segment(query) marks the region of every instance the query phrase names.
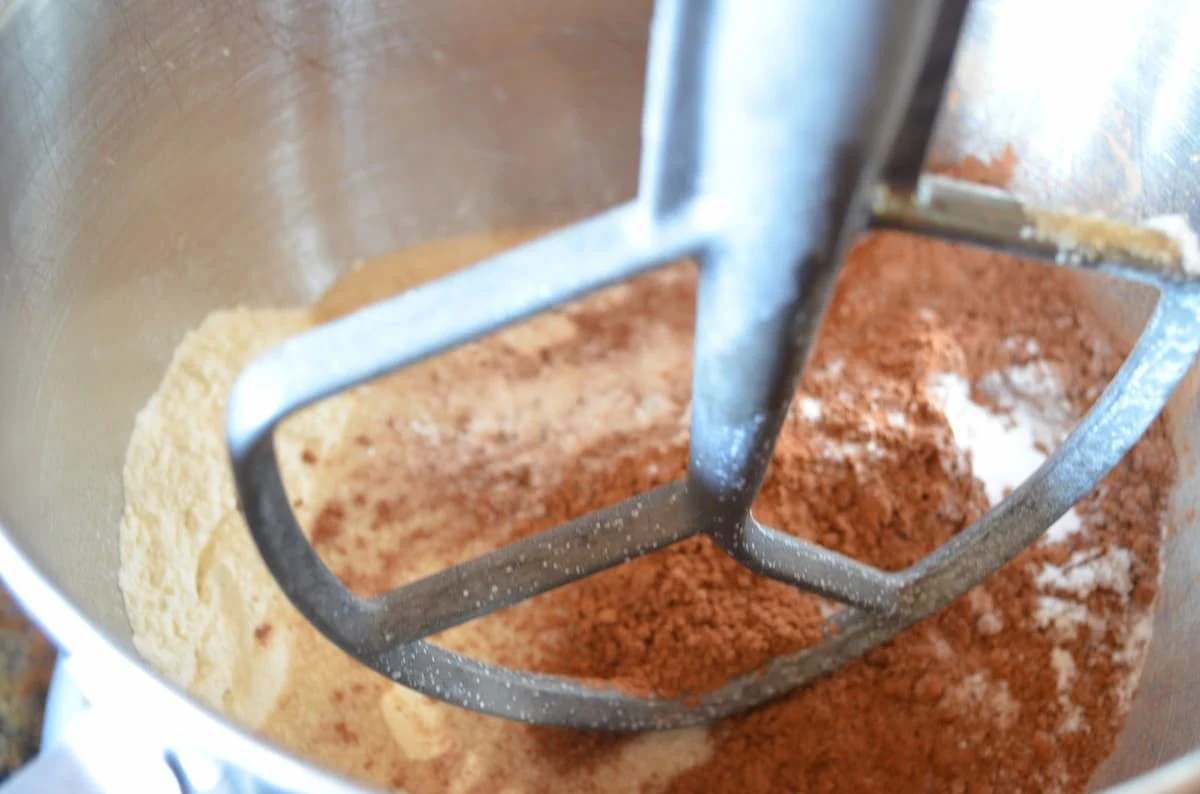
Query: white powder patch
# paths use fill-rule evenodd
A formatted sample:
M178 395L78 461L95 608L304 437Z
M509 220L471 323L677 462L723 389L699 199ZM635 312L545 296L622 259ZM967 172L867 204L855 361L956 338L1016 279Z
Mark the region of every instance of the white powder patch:
M1050 367L1040 361L984 376L978 385L1005 413L999 413L972 400L970 384L956 372L934 375L929 384L930 395L943 411L957 445L969 457L973 473L982 482L990 504L994 506L1045 462L1049 452L1059 444L1070 426L1073 417L1056 375ZM1050 527L1043 542L1057 543L1081 531L1082 523L1073 508Z
M980 634L986 636L993 636L1000 633L1004 627L1002 619L995 613L989 613L980 616L977 621L976 627Z
M977 587L967 593L967 600L975 617L977 631L983 636L993 636L1001 632L1004 627L1004 621L997 609L991 596L985 588Z
M441 441L441 436L438 424L434 422L412 419L409 423L409 428L416 434L424 439L432 445L440 445Z
M818 400L809 396L802 396L793 403L788 416L799 416L802 420L814 425L814 429L820 440L820 450L824 460L843 462L882 460L887 454L878 437L879 429L872 417L862 417L855 438L828 437L828 429L820 426L825 417L824 405ZM835 360L819 377L827 377L830 371L842 372L843 363ZM848 392L842 392L838 399L845 404L854 397ZM876 400L882 399L882 394L876 389Z
M1068 511L1038 542L1046 546L1071 541L1085 548L1075 551L1062 565L1044 564L1029 571L1040 594L1035 601L1033 624L1056 642L1049 661L1056 673L1060 735L1088 730L1085 711L1071 696L1079 674L1079 662L1067 645L1084 638L1095 652L1105 654L1128 670L1114 685L1123 712L1129 710L1151 638L1152 620L1149 612L1130 612L1136 559L1128 548L1101 546L1102 538L1088 533L1076 511ZM1063 439L1076 418L1054 371L1047 363L1036 361L983 376L976 385L992 408L971 400L971 384L955 373L938 374L929 383L930 395L943 411L957 446L964 452L962 463L951 463L957 474L969 471L982 482L990 503L994 506L1040 466ZM978 630L983 635L1002 629L981 588L968 595ZM1126 611L1104 618L1089 609L1088 599L1097 592L1117 594ZM1014 337L1004 341L1005 349L1035 356L1041 351L1035 341ZM1187 239L1180 239L1186 256L1200 273L1200 247L1189 229ZM968 686L982 687L982 682L968 680Z
M807 396L802 396L798 402L801 417L805 420L811 422L818 422L822 419L823 413L822 403L814 398Z
M874 439L863 442L852 442L836 440L827 440L822 447L822 455L829 460L844 461L870 459L878 460L884 458L884 451Z
M827 363L826 368L814 372L813 376L818 379L825 380L834 380L841 377L845 369L845 361L841 359L835 359Z
M1038 597L1033 618L1036 626L1041 630L1049 630L1060 640L1068 642L1077 639L1081 628L1087 627L1094 633L1103 633L1104 623L1091 612L1084 603L1053 596L1046 595Z
M935 631L929 631L928 636L931 647L936 656L941 659L947 659L951 658L955 655L955 651L945 638L939 633Z
M1200 274L1200 241L1185 216L1179 214L1152 218L1144 221L1144 225L1162 232L1173 239L1180 247L1183 258L1184 270L1191 274Z
M1059 544L1064 542L1069 538L1083 530L1083 524L1076 510L1072 509L1065 514L1048 529L1040 542L1047 544Z
M1062 440L1074 419L1074 412L1063 394L1061 384L1055 371L1044 362L1038 361L982 376L979 387L1003 409L1014 413L1013 421L1027 423L1039 444L1054 447Z
M1082 601L1097 590L1105 590L1118 594L1124 604L1128 604L1133 588L1132 574L1133 558L1129 550L1122 548L1112 548L1105 550L1092 550L1076 552L1061 567L1046 563L1036 576L1035 581L1041 591L1071 596Z
M1149 646L1153 620L1149 610L1105 619L1090 611L1086 600L1099 590L1116 594L1128 611L1134 587L1134 555L1127 548L1099 546L1099 538L1089 538L1078 513L1072 509L1049 529L1039 543L1050 546L1078 537L1097 545L1076 552L1061 566L1046 564L1034 572L1036 586L1043 593L1036 601L1034 620L1039 629L1048 630L1061 644L1076 641L1085 630L1091 641L1103 644L1097 651L1110 654L1115 662L1128 668L1115 687L1123 711L1129 710ZM971 402L966 382L943 381L942 388L958 410L965 437L995 444L1005 451L980 465L981 455L971 448L972 463L994 503L996 492L1011 489L1019 477L1033 471L1062 440L1075 418L1053 370L1043 362L1035 362L980 378L979 389L1009 416L1003 427L984 427L983 409ZM1075 660L1065 647L1054 648L1052 662L1060 676L1061 734L1086 729L1083 710L1069 699L1068 682L1075 673ZM1158 226L1179 241L1190 272L1200 273L1200 245L1184 220L1178 218ZM1037 353L1036 343L1024 347L1029 354ZM957 441L960 429L951 419Z
M1041 351L1040 344L1035 339L1024 337L1015 336L1006 338L1002 343L1003 349L1010 352L1022 352L1030 357L1039 355Z
M956 708L976 712L982 709L991 713L996 725L1002 730L1007 730L1017 722L1021 709L1020 704L1012 697L1007 681L994 681L989 672L983 671L967 675L950 694L950 701Z
M1153 626L1153 616L1148 610L1134 618L1126 635L1124 644L1114 655L1114 661L1129 668L1130 673L1119 682L1117 693L1122 711L1128 711L1134 697L1149 647Z
M1056 686L1058 702L1065 715L1058 728L1060 733L1072 733L1081 730L1085 727L1084 713L1081 707L1072 700L1071 693L1077 677L1077 670L1074 658L1070 652L1061 648L1054 648L1051 653L1051 665L1056 674Z
M1051 664L1056 673L1057 681L1057 688L1060 694L1069 692L1074 683L1077 673L1074 658L1070 653L1060 648L1055 648L1051 655Z
M640 423L650 424L661 418L667 417L678 407L661 394L652 394L643 397L637 402L634 413L635 420Z
M885 419L889 427L896 428L904 428L907 424L907 417L903 412L896 410L888 410L885 415Z

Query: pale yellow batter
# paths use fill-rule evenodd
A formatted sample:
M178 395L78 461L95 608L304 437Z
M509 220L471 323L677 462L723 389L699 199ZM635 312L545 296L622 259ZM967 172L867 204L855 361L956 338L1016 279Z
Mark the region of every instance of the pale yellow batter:
M223 435L226 397L238 372L252 358L294 333L517 242L517 235L426 246L353 272L311 309L218 311L182 341L156 394L139 415L126 459L120 578L137 649L157 668L201 699L250 728L305 756L360 780L420 792L621 791L658 789L676 773L707 760L710 745L704 730L645 735L593 756L587 764L568 763L545 750L547 734L431 701L386 681L336 650L293 610L265 570L237 508ZM502 447L507 466L546 454L537 445L508 443L504 439L539 437L560 454L576 456L616 430L676 437L686 428L687 344L653 322L620 361L582 360L554 379L508 380L485 366L488 348L535 359L542 347L572 337L578 331L569 311L547 315L486 342L492 347L464 351L322 403L286 422L278 437L281 466L300 521L311 535L319 508L335 498L351 503L355 468L378 451L363 439L386 422L405 443L379 446L378 454L396 455L397 472L404 472L406 448L418 444L451 475ZM331 566L359 570L363 587L394 586L501 544L507 529L500 524L464 545L456 504L418 505L404 525L412 537L371 537L362 511L350 510L343 539L326 553ZM532 653L510 627L522 615L521 606L493 618L468 624L437 638L440 643L486 658ZM383 573L372 569L379 548L404 549L403 559ZM452 394L426 399L424 386L450 379L460 387ZM620 300L620 287L598 300Z

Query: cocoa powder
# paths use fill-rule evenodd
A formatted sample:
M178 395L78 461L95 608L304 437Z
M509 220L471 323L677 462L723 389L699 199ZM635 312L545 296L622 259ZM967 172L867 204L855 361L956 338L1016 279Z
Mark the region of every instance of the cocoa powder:
M674 792L1083 790L1120 730L1137 661L1132 638L1155 593L1163 513L1175 466L1163 429L1158 423L1079 510L1084 530L1031 548L967 596L879 649L773 704L711 727L711 759L673 778L646 785ZM983 514L989 504L928 385L940 373L955 373L976 386L987 375L1039 361L1055 373L1074 415L1083 413L1126 352L1082 303L1073 280L1054 268L929 240L882 232L865 239L852 253L778 445L754 514L769 525L892 571L912 564ZM567 428L540 427L526 416L497 427L476 427L465 408L450 428L416 427L381 413L354 445L362 450L350 478L352 490L320 511L312 540L325 559L356 592L369 595L400 584L399 566L415 546L464 549L485 535L490 548L523 537L685 475L687 434L679 432L691 374L683 355L663 382L622 386L638 408L660 399L668 408L634 432L594 433L575 445ZM743 570L705 538L693 539L481 620L521 639L494 655L496 661L607 682L628 690L671 696L696 694L818 640L832 604ZM532 351L484 342L454 354L442 372L423 381L431 401L453 400L455 372L491 372L498 384L535 380L554 368L606 361L646 339L687 339L693 318L694 281L682 266L665 275L651 275L569 310L577 334ZM628 738L510 725L536 739L547 764L565 770L587 769L618 752ZM1049 591L1039 576L1120 552L1122 582L1074 594ZM449 504L454 509L438 527L405 528L403 543L388 542L407 516ZM522 781L525 791L559 790L549 781ZM1062 605L1074 622L1044 616L1048 606ZM389 770L394 786L406 784L402 762ZM458 772L448 756L438 761L448 781ZM995 175L972 163L976 177Z

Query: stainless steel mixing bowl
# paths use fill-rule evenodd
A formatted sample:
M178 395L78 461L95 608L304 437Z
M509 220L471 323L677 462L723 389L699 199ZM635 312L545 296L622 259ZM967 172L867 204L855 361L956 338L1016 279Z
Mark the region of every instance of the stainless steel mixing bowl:
M242 785L247 790L341 790L341 783L239 731L159 680L135 658L117 584L121 462L134 415L155 386L176 343L208 310L236 303L294 303L313 299L350 261L452 234L573 219L628 199L634 193L649 0L367 1L0 0L0 525L0 575L65 650L71 675L93 706L92 728L74 731L67 750L101 747L83 762L97 780L96 758L107 759L113 775L153 774L168 747L198 788ZM1028 196L1129 218L1179 211L1200 222L1200 51L1191 39L1200 23L1200 5L1186 0L1097 5L1086 0L982 0L974 8L938 145L941 155L994 154L1010 143L1020 158L1015 189ZM1168 409L1183 467L1152 649L1140 694L1115 754L1098 774L1097 788L1128 781L1140 791L1182 791L1199 783L1200 708L1200 527L1196 527L1198 406L1194 376ZM1130 335L1145 315L1146 301L1093 281L1095 296Z

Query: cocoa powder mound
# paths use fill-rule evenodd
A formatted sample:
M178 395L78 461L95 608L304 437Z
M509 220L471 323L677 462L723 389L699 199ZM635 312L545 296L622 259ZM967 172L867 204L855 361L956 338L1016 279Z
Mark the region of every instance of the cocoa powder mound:
M1078 510L1082 528L1031 548L951 607L837 671L771 705L712 726L710 760L650 789L674 792L1085 790L1089 777L1114 746L1136 678L1144 620L1157 586L1163 518L1175 465L1162 424L1158 423ZM1088 408L1127 352L1084 305L1069 274L1039 264L891 232L869 236L853 251L785 425L754 515L766 524L892 571L910 565L984 514L990 499L949 426L930 379L951 372L970 384L979 405L991 404L979 386L989 376L1036 364L1055 377L1073 418ZM683 476L686 471L685 407L694 281L683 267L637 280L570 310L576 334L533 350L471 345L424 383L431 401L454 400L456 372L481 372L512 388L561 367L610 362L618 379L623 349L656 344L666 374L656 383L621 383L621 411L647 411L637 431L583 434L513 416L512 423L478 427L466 408L450 429L400 425L382 413L361 445L375 454L356 465L349 492L325 506L313 541L326 560L357 593L376 593L400 584L399 566L415 546L462 550L462 557L526 536ZM479 621L521 639L494 655L494 661L604 681L627 690L670 696L694 695L816 641L835 605L744 570L704 538L695 538ZM594 767L620 750L628 738L511 725L537 740L547 764L566 770ZM405 530L402 544L392 541L407 514L453 505L440 526ZM599 381L572 394L582 404L609 388ZM527 791L556 790L554 781L527 782Z
M1157 425L1080 509L1092 537L1033 547L952 607L834 674L773 705L717 725L714 760L674 780L669 791L900 791L1083 790L1093 770L1109 754L1123 717L1122 688L1131 671L1118 660L1131 609L1148 609L1157 581L1161 521L1174 466L1162 428ZM1064 274L1039 265L896 234L880 234L855 250L754 512L763 522L888 569L908 566L981 515L988 504L979 481L953 474L957 453L923 384L938 371L959 371L973 382L987 373L1030 362L1033 345L1005 346L1005 338L1033 341L1041 361L1053 364L1075 409L1084 410L1120 363L1119 351L1083 309ZM541 667L559 673L607 678L628 689L678 695L703 691L816 640L822 621L816 599L746 573L704 539L697 539L546 596L544 610L531 616L531 624L552 625L561 641ZM1094 591L1084 601L1091 620L1101 627L1065 640L1035 622L1042 593L1035 574L1046 565L1062 565L1083 548L1132 550L1132 608L1121 593ZM822 405L821 434L802 415L808 398ZM1055 660L1069 652L1076 679L1062 684ZM828 440L876 454L829 455ZM547 739L554 752L581 740L560 733ZM627 496L618 474L606 501Z
M1132 610L1148 610L1157 582L1161 523L1174 468L1163 429L1157 425L1079 509L1090 534L1029 549L965 598L866 657L766 708L719 724L714 760L673 780L669 792L902 791L1080 790L1111 749L1126 708L1121 693L1132 671L1120 660ZM1083 309L1065 275L1040 265L896 234L879 234L854 251L755 510L760 521L887 569L908 566L984 513L987 503L980 482L954 474L957 451L946 435L944 419L922 386L935 372L958 370L970 379L1030 361L1033 345L1003 345L1005 338L1033 341L1039 360L1053 364L1074 407L1082 412L1119 365L1120 352ZM815 640L823 620L815 599L746 573L702 538L548 595L524 630L552 627L561 641L541 668L566 674L606 678L627 689L677 695L701 692ZM1131 592L1091 591L1083 605L1096 627L1066 638L1036 622L1041 598L1036 571L1066 564L1077 552L1101 553L1110 549L1131 551ZM579 744L581 738L559 733L547 735L548 752ZM822 405L821 434L803 416L803 400ZM829 438L876 454L829 455ZM1069 653L1075 680L1060 682L1062 653ZM618 475L607 501L625 496Z

